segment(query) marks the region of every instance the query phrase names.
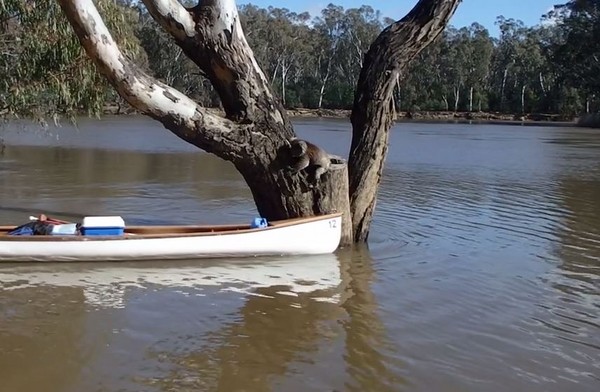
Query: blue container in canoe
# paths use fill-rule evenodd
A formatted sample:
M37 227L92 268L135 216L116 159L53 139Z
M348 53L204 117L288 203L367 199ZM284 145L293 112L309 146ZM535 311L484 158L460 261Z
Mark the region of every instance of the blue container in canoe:
M91 236L118 236L124 234L125 224L121 216L93 216L91 217L85 217L82 221L80 229L82 235Z

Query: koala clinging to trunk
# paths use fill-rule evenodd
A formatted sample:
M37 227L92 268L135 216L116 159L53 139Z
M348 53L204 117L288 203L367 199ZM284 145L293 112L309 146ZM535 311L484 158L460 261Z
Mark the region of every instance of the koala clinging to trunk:
M295 138L289 140L290 148L290 154L294 159L291 166L293 170L298 171L311 167L314 167L314 181L318 182L322 174L329 170L331 162L331 156L325 151L319 147L307 141Z

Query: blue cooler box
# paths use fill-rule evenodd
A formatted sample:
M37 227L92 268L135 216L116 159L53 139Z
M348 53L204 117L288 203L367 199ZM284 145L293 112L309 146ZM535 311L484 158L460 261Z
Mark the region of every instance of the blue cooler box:
M124 234L125 224L121 216L93 216L91 217L85 217L82 221L80 229L82 235L93 236L118 236Z

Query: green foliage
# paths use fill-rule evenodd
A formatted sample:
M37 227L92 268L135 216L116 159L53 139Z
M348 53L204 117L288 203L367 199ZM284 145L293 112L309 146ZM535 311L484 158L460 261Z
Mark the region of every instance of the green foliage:
M600 103L600 0L574 0L555 7L540 26L528 27L518 20L498 17L499 37L491 37L487 29L477 23L461 28L448 27L442 36L417 57L395 91L394 97L397 110L478 110L514 113L547 112L575 116L588 108L598 110ZM348 9L330 4L314 17L306 13L295 13L283 8L269 7L265 9L250 5L240 6L242 26L257 60L286 107L323 108L351 108L363 57L376 36L392 21L369 6ZM80 46L55 0L0 0L0 116L10 114L37 116L52 114L100 113L105 104L117 102L119 98L98 73ZM168 34L161 30L139 2L130 0L97 0L100 11L122 50L151 74L207 106L219 106L218 98L211 86Z
M115 94L98 72L80 45L57 2L49 0L36 2L29 0L1 0L0 5L0 50L2 54L0 62L0 111L2 115L19 115L37 117L62 114L72 116L82 111L92 114L100 113L106 100L115 100ZM137 19L137 12L109 0L99 0L97 5L106 22L119 43L123 52L132 57L140 57L143 53L139 48L133 34Z
M563 5L555 7L554 11L547 16L554 19L557 23L556 27L559 33L554 42L550 43L552 60L561 74L563 83L567 86L576 88L589 97L600 93L600 0L573 0Z

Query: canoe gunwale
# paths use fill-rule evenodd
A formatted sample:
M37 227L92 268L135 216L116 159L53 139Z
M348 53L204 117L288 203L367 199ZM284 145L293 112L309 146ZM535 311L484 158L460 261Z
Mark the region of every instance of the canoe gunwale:
M83 241L106 241L123 240L123 241L166 238L220 236L240 234L272 230L292 226L331 219L336 219L341 217L342 213L333 213L329 214L316 216L295 218L269 222L269 226L262 228L253 228L248 225L158 225L155 226L147 225L129 226L125 228L125 235L90 236L78 235L43 235L21 236L11 236L5 234L15 228L15 226L0 226L0 242L13 241L41 242L50 241L58 242Z

